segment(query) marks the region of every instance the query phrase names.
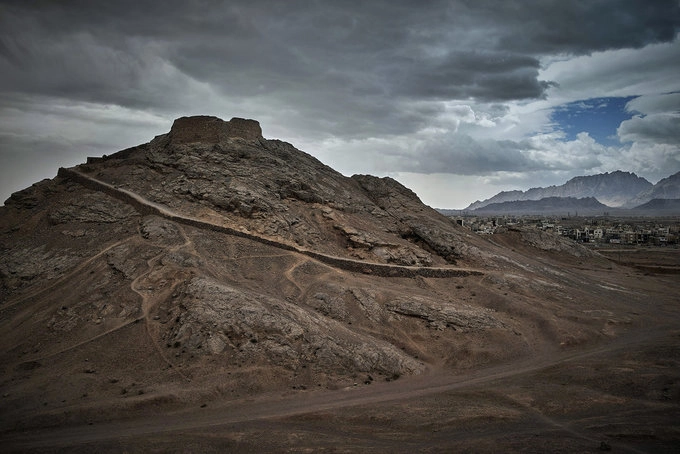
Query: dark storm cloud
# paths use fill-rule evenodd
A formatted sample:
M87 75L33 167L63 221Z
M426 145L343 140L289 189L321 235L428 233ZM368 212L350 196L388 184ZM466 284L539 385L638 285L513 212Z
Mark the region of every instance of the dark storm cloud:
M436 1L422 2L302 2L256 1L242 2L196 1L141 2L77 1L2 2L0 53L0 81L5 89L143 108L180 108L171 96L182 89L182 76L210 85L221 95L238 99L268 95L281 107L288 105L309 118L327 117L332 133L341 134L358 130L342 118L349 112L363 113L374 122L374 130L408 130L421 122L387 113L405 99L474 99L488 102L541 98L551 82L538 80L539 58L548 52L584 53L622 46L641 46L649 42L672 39L678 28L678 3L657 1L652 4L634 1L592 1L584 3L542 0L533 2ZM162 64L168 65L178 73L168 75Z
M646 116L636 116L621 123L617 132L622 141L653 143L675 145L680 144L680 112L668 113L653 114Z
M538 80L539 59L529 56L496 51L477 51L459 50L449 52L443 56L405 59L391 65L394 76L385 79L392 82L392 94L414 98L451 99L475 99L481 101L501 101L523 99L540 98L552 83Z
M457 9L473 18L479 26L486 26L495 33L497 48L535 54L586 54L597 51L629 47L640 47L652 43L672 40L678 31L680 16L680 4L674 0L662 0L650 2L631 0L555 1L517 1L463 2Z

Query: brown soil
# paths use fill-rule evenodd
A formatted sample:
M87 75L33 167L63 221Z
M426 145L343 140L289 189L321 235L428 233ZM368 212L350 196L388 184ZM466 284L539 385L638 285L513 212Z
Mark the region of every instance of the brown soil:
M244 370L232 382L223 384L237 393L206 391L206 382L221 379L215 376L187 379L178 368L175 384L153 386L159 372L175 361L144 349L146 310L135 320L62 348L56 346L43 353L27 352L29 360L17 363L3 384L4 400L17 408L3 405L3 449L10 452L409 452L594 452L607 448L620 452L675 452L680 441L680 330L677 280L665 274L642 274L634 269L612 265L611 270L583 262L563 267L566 279L583 279L583 292L591 297L579 308L585 317L601 314L603 338L556 345L546 342L534 346L534 353L513 359L481 361L464 370L438 365L433 357L427 372L419 376L369 381L358 375L356 382L319 386L268 386L264 383L272 378L262 370ZM148 369L139 383L127 383L123 366L116 376L100 372L122 357L141 354ZM46 382L64 374L76 374L53 394ZM483 293L487 278L465 278L464 285ZM425 281L440 292L453 291L443 281ZM12 394L24 391L33 401L13 402ZM117 349L107 352L103 345L116 345ZM539 299L542 293L533 291L533 298ZM483 341L488 345L496 343L492 338ZM43 369L49 370L49 377L39 373ZM90 374L85 365L94 365ZM524 247L517 242L515 252ZM551 298L546 288L545 302Z

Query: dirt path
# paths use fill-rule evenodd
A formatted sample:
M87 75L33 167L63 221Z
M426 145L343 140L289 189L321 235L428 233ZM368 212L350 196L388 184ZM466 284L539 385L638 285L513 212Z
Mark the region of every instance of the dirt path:
M307 259L300 259L296 261L283 273L285 278L298 290L298 294L295 298L298 300L302 300L305 294L305 290L303 288L298 282L295 277L294 274L297 268L308 261Z
M191 255L198 256L193 242L181 226L178 225L179 232L185 242L181 244L173 246L146 261L147 266L147 270L135 278L130 285L131 290L140 296L141 300L142 315L140 318L144 320L145 324L145 330L150 341L160 358L176 373L186 382L191 382L190 378L180 371L172 361L165 355L164 350L157 341L158 335L157 329L155 329L151 320L150 315L154 307L165 299L169 293L172 293L179 282L175 281L165 290L159 293L153 289L145 288L142 282L150 276L153 272L157 270L161 258L169 253L176 252L182 249L189 249Z
M185 381L191 381L183 373L179 371L169 359L165 355L161 347L156 340L155 333L151 326L149 315L152 308L155 304L150 295L153 295L153 291L144 289L140 282L147 278L155 269L156 264L165 253L165 251L147 260L147 268L146 272L141 274L134 279L130 285L131 290L140 296L141 299L142 317L139 317L144 320L147 336L154 349L162 360Z
M221 426L257 421L272 420L300 415L324 412L335 412L346 408L410 400L416 398L450 392L494 386L498 382L530 374L549 367L559 366L602 355L610 356L635 348L653 345L675 328L663 326L652 332L639 330L618 338L610 342L573 352L561 351L455 375L436 372L425 376L411 377L388 383L378 383L368 386L355 387L334 391L313 391L284 396L272 394L246 399L211 402L207 408L196 408L155 416L82 426L45 429L4 436L4 444L14 450L79 445L126 437L134 437L173 432L179 433L196 430L218 431ZM594 443L599 440L566 423L550 418L527 404L515 402L514 406L518 406L545 425L554 427ZM627 452L640 452L630 448Z
M95 341L108 335L140 321L145 319L143 315L134 319L132 319L89 338L72 345L70 345L61 349L42 356L25 358L20 361L24 363L31 361L42 361L76 349L91 342Z

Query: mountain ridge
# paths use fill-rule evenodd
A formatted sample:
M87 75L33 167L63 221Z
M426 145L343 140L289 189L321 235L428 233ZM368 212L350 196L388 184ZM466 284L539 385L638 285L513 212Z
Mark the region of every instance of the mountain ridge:
M637 207L656 199L675 199L680 198L680 172L676 172L676 173L659 181L652 187L638 194L634 199L630 201L630 205Z
M503 191L488 199L474 202L462 211L475 211L490 205L500 209L500 204L532 200L536 201L546 198L580 198L594 197L607 208L614 209L633 209L655 198L662 199L680 198L680 172L661 180L653 185L649 181L630 172L616 171L615 172L586 176L575 177L560 186L538 187L523 191L519 190ZM449 212L453 210L443 210Z

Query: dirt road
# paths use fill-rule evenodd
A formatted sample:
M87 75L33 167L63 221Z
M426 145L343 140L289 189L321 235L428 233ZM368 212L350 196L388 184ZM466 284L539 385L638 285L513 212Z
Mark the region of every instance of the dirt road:
M128 420L71 427L64 427L6 434L2 437L4 449L13 452L96 445L103 442L114 440L136 439L161 435L170 439L179 434L195 431L220 433L231 426L256 422L266 425L282 419L307 415L340 413L345 409L411 401L421 398L482 389L495 390L502 381L505 385L545 370L563 367L575 367L589 359L615 358L632 350L653 348L667 341L669 336L678 336L677 326L658 326L654 331L634 331L607 343L573 351L568 350L548 352L539 356L454 376L434 371L423 376L397 380L393 382L362 385L334 391L304 391L292 393L263 395L257 398L212 402L202 408L194 408L143 418L132 417ZM534 408L525 407L545 423L566 429L564 424L544 415ZM593 435L569 428L573 435L593 442ZM619 444L620 449L626 452L642 452L632 447Z

